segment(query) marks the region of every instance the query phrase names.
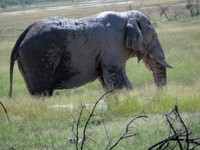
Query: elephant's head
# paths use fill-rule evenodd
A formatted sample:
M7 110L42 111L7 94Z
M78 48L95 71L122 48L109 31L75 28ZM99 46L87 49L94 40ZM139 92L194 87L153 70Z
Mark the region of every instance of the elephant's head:
M164 86L166 83L166 68L174 68L166 62L163 50L156 33L152 25L147 17L140 12L136 11L132 11L130 12L129 13L128 18L126 26L126 47L132 49L138 58L138 62L142 59L145 65L149 70L153 72L154 80L157 86L160 87Z

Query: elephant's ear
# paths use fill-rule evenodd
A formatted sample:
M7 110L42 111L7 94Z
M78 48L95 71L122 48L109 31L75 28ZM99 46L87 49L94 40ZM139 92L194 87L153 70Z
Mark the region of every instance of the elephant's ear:
M131 17L127 20L126 29L126 47L132 49L136 52L138 58L138 62L139 61L143 58L144 54L143 37L143 36L137 22L135 18L131 18Z

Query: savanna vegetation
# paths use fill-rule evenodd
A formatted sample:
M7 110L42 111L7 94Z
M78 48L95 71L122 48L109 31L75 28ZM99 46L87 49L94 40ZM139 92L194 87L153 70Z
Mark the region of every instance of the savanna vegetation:
M20 5L29 5L41 3L44 2L42 3L46 2L50 3L51 2L56 2L65 1L74 2L77 0L1 0L0 3L0 7L2 8L6 8L11 6Z
M142 62L138 63L136 58L129 60L127 64L127 73L130 80L134 87L134 91L117 91L107 95L102 99L101 104L95 111L95 115L89 125L88 130L88 138L85 149L106 149L108 142L108 136L114 143L124 131L127 123L130 119L144 113L149 118L144 120L140 119L136 121L132 125L133 132L139 133L139 135L123 140L116 148L122 150L132 149L141 150L147 149L155 143L167 137L170 133L169 126L166 122L164 115L172 110L178 104L180 114L194 137L200 138L200 54L199 50L200 44L200 16L196 16L190 17L188 10L184 10L184 16L168 19L164 16L160 16L159 8L156 0L151 0L143 3L135 3L131 4L131 8L138 8L151 18L160 40L164 49L167 61L173 65L174 69L167 70L168 83L167 86L160 90L155 87L151 73L144 66ZM8 99L9 79L9 57L16 40L22 31L29 25L39 19L53 15L73 18L82 17L102 11L107 10L123 11L130 9L130 4L123 4L121 5L115 5L84 8L70 8L57 11L41 11L30 13L24 13L8 15L0 14L0 100L6 107L10 121L6 117L4 110L0 104L0 149L75 149L75 145L68 145L68 139L74 137L72 130L74 119L78 118L81 107L84 103L87 106L83 113L80 124L80 130L83 129L84 122L88 118L88 113L93 105L104 92L99 82L97 81L88 84L80 88L68 90L55 91L53 96L49 98L38 98L30 97L27 90L23 79L19 72L16 63L14 71L13 98ZM166 0L168 1L158 1L162 4L176 4L176 1Z

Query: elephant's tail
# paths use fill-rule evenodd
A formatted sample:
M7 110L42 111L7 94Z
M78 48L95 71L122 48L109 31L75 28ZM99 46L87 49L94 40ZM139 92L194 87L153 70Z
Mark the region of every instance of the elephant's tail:
M30 26L21 34L16 42L14 47L11 53L10 60L10 84L9 93L9 97L12 97L12 89L13 79L13 75L14 63L16 59L17 61L18 51L19 47L24 39L27 33L30 29L32 26L32 25Z

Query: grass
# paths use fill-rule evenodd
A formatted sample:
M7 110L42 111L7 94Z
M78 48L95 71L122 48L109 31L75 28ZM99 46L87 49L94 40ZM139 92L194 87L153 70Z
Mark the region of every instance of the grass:
M114 94L108 95L103 99L106 103L107 109L103 111L96 110L97 117L95 120L100 120L101 125L92 124L88 127L89 132L94 132L90 137L94 139L98 139L98 146L93 143L88 141L88 146L97 149L104 149L107 143L106 139L105 126L110 137L115 141L124 131L127 122L130 118L138 115L142 112L149 117L148 121L139 120L133 125L140 134L137 136L123 141L116 149L133 149L142 150L146 149L155 143L165 138L169 135L169 128L163 115L172 110L178 104L182 116L194 137L200 137L200 130L199 126L200 122L200 68L199 64L200 56L199 50L200 44L200 17L192 17L174 21L166 22L160 21L157 17L156 30L165 52L166 58L175 68L167 70L168 76L168 85L160 91L154 85L151 72L146 69L142 62L138 63L136 58L132 59L128 61L126 70L129 78L134 87L134 91L129 92L125 91L115 92ZM12 147L16 149L75 149L73 145L71 146L67 144L67 139L73 137L71 130L73 120L71 114L76 118L79 116L81 101L85 104L93 104L104 93L99 82L95 81L77 89L56 91L51 98L41 98L39 99L29 96L24 81L19 72L16 63L14 71L13 98L7 99L9 84L9 56L12 48L19 34L31 23L41 18L53 15L58 15L71 17L84 16L101 11L104 7L83 9L71 10L73 9L59 11L47 12L39 12L31 14L22 14L15 16L0 16L0 99L7 109L11 122L8 122L1 106L0 109L0 149L8 149ZM51 107L56 105L73 105L74 109L65 108L57 110ZM87 117L87 111L85 111L81 122L80 131L83 127L83 124ZM110 9L124 10L128 8L127 6L116 6L116 8L112 6ZM153 0L148 3L156 4Z

